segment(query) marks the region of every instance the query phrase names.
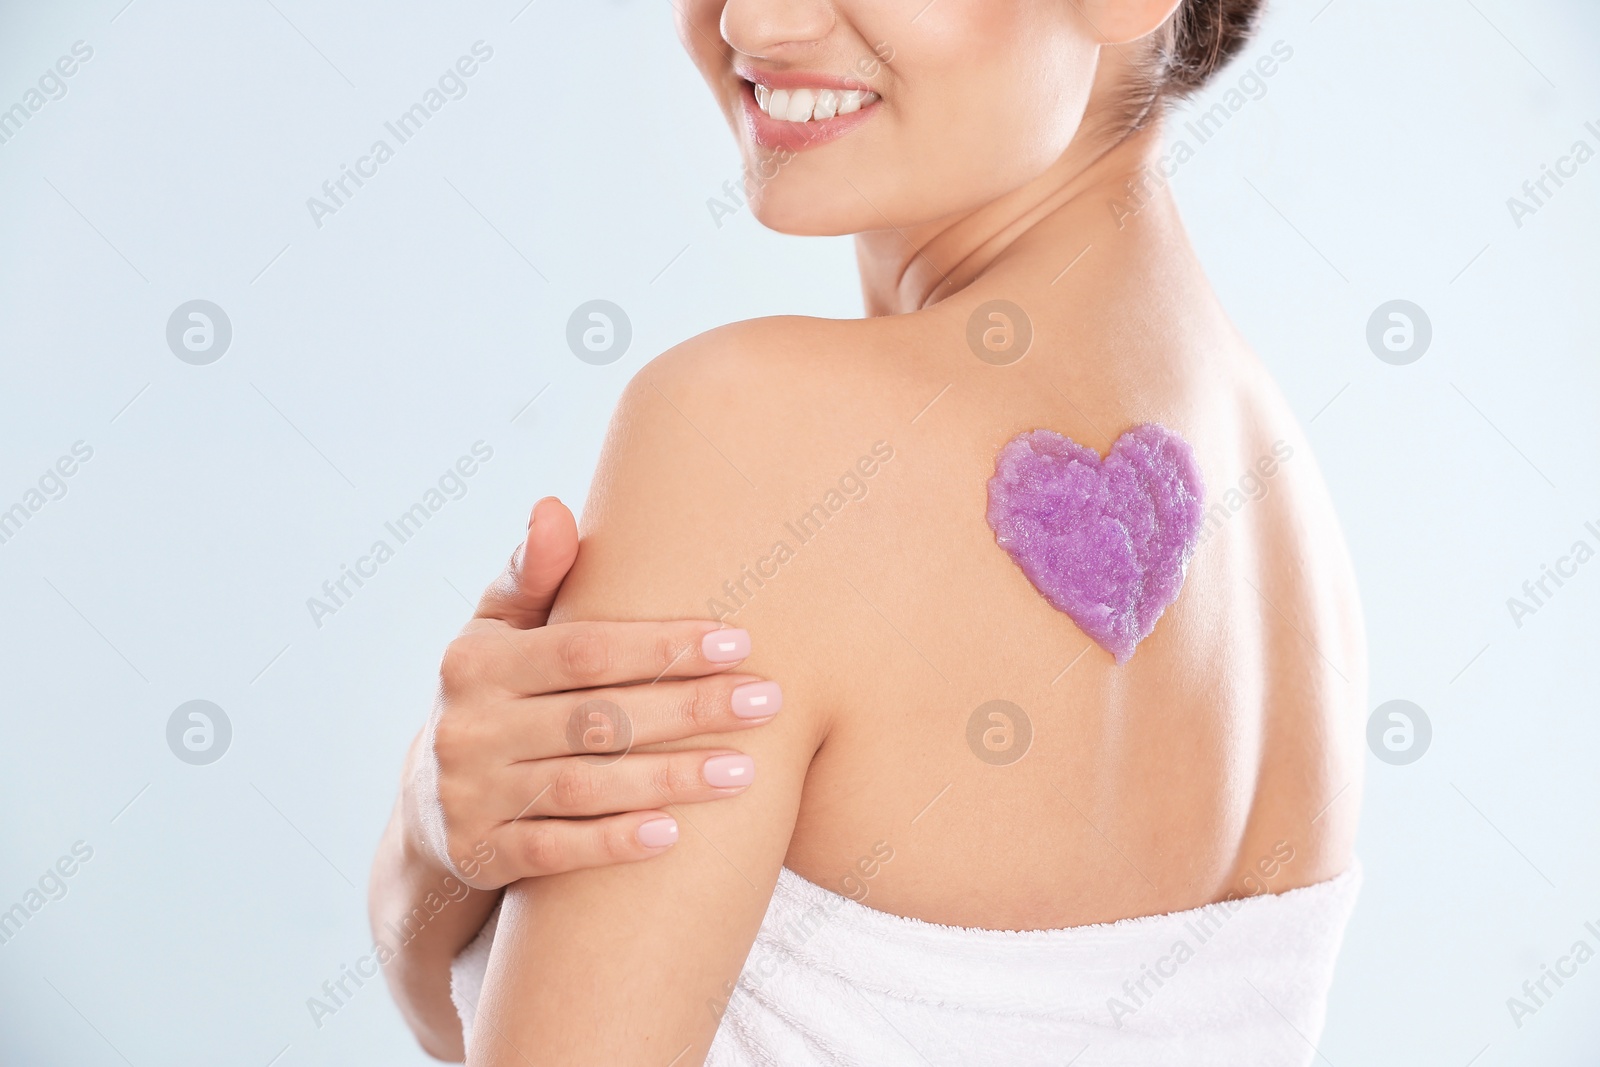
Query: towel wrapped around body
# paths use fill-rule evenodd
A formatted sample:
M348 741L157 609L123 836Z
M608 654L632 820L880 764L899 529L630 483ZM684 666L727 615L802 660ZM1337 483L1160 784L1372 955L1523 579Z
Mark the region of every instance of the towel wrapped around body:
M1009 1067L1152 1067L1169 1064L1187 1067L1303 1067L1314 1060L1339 947L1361 883L1358 866L1334 879L1277 895L1262 894L1177 913L1046 931L1009 932L944 926L886 914L829 891L784 869L706 1062L711 1067L854 1065L878 1067L1005 1064ZM469 1036L498 918L498 911L452 967L452 995Z

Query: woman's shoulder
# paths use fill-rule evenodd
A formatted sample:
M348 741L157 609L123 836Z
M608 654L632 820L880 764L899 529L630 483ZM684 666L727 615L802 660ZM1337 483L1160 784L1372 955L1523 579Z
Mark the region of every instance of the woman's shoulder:
M836 448L853 449L863 434L881 433L920 392L914 383L923 376L910 359L883 358L895 345L895 335L872 320L837 320L798 316L779 316L735 322L684 340L643 366L625 388L614 413L602 466L620 464L648 468L706 452L724 472L749 485L775 490L795 479L804 479L814 462L831 468Z
M866 347L876 343L868 323L787 316L736 322L690 338L643 365L621 394L601 453L582 520L584 556L598 572L601 558L620 562L624 555L641 553L661 561L659 586L677 610L703 606L719 587L723 570L738 571L740 552L771 539L775 518L789 507L789 498L810 488L822 474L838 475L883 435L885 404L881 364Z
M737 321L703 332L668 349L639 370L624 395L625 402L651 390L683 389L724 400L735 392L774 387L800 389L805 394L829 389L833 383L859 380L883 371L882 361L870 357L894 343L893 333L872 319L840 319L787 315ZM767 396L768 409L786 401L784 396Z

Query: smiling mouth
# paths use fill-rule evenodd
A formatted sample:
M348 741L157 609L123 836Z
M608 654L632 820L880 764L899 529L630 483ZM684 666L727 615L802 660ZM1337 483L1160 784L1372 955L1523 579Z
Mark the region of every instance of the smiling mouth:
M877 93L864 90L845 90L829 88L811 88L775 89L759 83L751 83L755 101L759 110L773 120L799 124L828 120L855 113L877 102L880 98Z

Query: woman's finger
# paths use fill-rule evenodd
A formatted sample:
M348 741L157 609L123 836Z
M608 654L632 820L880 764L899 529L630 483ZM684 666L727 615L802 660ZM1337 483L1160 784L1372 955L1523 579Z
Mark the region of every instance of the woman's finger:
M522 819L538 817L581 818L677 804L708 801L739 795L755 780L754 758L730 749L713 749L670 753L631 753L608 756L581 756L525 762L508 769L493 792L496 814L503 818Z
M677 678L698 677L726 671L750 655L750 636L746 630L725 628L708 620L680 620L660 622L581 622L550 625L523 631L499 621L476 619L447 649L441 665L441 681L446 687L468 692L490 679L517 695L531 695Z
M479 736L479 743L501 761L538 760L561 756L618 753L658 743L737 731L768 723L783 707L783 694L778 683L747 674L729 674L705 678L560 693L509 701Z
M525 540L513 553L505 571L486 589L475 612L475 618L500 620L519 629L544 626L558 589L576 559L578 548L576 524L571 512L556 497L546 497L537 502L531 512Z
M484 864L483 874L504 885L520 879L649 859L666 851L678 840L678 824L674 818L661 810L644 810L590 820L524 819L501 825L489 837L494 856Z

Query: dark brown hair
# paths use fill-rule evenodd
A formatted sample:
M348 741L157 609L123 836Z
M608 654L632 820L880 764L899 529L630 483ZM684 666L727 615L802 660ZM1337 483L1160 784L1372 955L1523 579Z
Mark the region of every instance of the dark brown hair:
M1150 39L1147 63L1130 91L1126 112L1128 130L1139 129L1158 113L1158 105L1193 94L1245 47L1254 31L1265 0L1183 0L1168 21Z

